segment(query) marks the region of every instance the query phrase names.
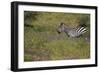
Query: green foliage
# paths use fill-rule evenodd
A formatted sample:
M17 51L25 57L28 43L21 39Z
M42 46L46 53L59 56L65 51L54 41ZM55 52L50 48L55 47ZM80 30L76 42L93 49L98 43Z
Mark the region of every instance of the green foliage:
M75 39L67 37L66 34L63 33L59 35L56 30L60 22L64 22L65 24L70 26L71 27L77 27L79 25L86 26L88 30L88 32L84 35L90 35L90 20L90 16L89 14L67 13L63 13L47 12L35 12L25 11L24 14L24 26L25 24L24 31L24 61L37 61L52 60L56 60L73 59L85 59L90 57L90 45L89 43L85 41L85 39L81 37L79 38L75 38Z
M30 25L31 25L32 21L35 21L37 17L38 13L36 12L28 11L24 11L24 22L25 26Z

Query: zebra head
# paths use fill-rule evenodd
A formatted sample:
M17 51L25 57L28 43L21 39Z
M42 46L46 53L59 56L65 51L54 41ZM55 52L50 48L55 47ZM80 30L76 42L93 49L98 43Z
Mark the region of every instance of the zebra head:
M61 22L58 27L57 30L58 33L60 34L60 33L65 31L65 24Z

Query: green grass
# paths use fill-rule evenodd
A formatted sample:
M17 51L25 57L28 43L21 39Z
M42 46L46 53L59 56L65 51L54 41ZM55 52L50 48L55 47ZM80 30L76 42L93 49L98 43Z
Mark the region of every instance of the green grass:
M90 58L90 45L83 37L72 39L74 38L71 38L67 37L65 33L58 34L56 30L58 25L59 25L60 22L64 22L65 23L71 27L77 27L75 26L79 25L80 21L82 21L82 19L86 17L86 18L91 16L88 15L90 14L81 14L65 13L57 13L41 12L31 12L38 15L35 15L35 19L34 20L34 15L30 16L30 17L25 18L25 24L29 22L30 18L31 17L31 24L26 24L30 26L30 25L33 27L29 27L25 26L24 29L24 61L38 61L55 60L62 60L79 59L85 59ZM89 23L89 19L86 20L85 19L83 23L86 23L87 25L91 24ZM86 33L86 35L91 35L88 33L90 32ZM89 25L88 28L89 30Z

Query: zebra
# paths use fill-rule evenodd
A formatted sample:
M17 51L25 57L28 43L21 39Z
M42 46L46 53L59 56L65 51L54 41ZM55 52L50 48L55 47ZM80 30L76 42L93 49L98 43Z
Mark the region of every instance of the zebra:
M85 33L86 33L86 29L87 30L85 27L81 26L79 26L75 28L68 27L68 26L61 22L57 29L57 31L60 35L61 32L65 32L69 38L70 37L76 38L74 37L79 37Z

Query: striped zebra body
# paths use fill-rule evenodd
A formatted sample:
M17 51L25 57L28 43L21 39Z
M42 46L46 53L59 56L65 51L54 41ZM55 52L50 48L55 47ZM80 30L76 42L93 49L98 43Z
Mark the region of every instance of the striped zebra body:
M70 37L78 37L85 33L86 32L86 28L84 27L71 28L67 26L64 25L64 23L61 23L60 26L59 26L57 31L60 32L58 33L64 32Z

